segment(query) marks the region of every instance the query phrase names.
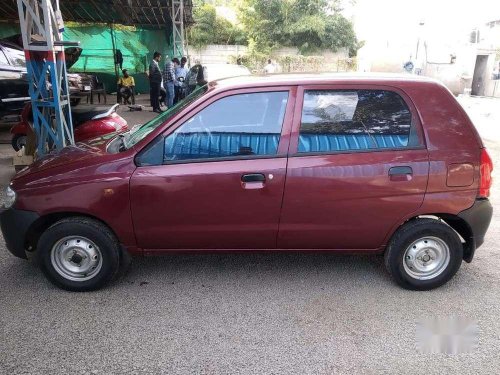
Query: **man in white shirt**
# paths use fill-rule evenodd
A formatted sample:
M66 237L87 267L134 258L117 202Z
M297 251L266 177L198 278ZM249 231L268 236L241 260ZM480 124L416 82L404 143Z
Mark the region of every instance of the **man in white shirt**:
M271 74L275 73L275 67L272 63L271 59L268 59L268 63L267 64L264 68L265 75L266 74Z

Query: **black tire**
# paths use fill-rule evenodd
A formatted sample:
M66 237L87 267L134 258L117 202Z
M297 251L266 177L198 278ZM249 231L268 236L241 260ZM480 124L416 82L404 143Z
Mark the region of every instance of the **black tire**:
M81 101L81 98L77 98L74 97L70 98L70 105L73 107L79 105Z
M12 146L16 152L20 150L22 146L25 146L26 144L27 139L27 135L23 134L18 134L14 135L11 141Z
M44 273L51 282L62 289L79 292L96 290L101 288L114 279L118 272L120 263L120 246L114 234L103 224L93 219L81 217L74 217L61 220L49 227L42 235L39 240L37 248L39 262ZM56 270L51 257L53 250L57 243L68 236L80 236L92 242L98 249L100 253L100 265L97 271L91 271L96 273L92 275L90 279L84 280L72 280L62 275Z
M386 268L391 275L394 281L403 288L413 290L429 290L443 285L453 277L460 267L463 259L463 247L460 239L456 232L447 225L437 220L426 218L412 220L405 224L397 230L391 239L384 255L385 264ZM404 261L405 251L416 241L425 237L436 237L442 241L448 246L449 252L449 264L443 268L442 272L431 278L423 280L412 276L405 268Z

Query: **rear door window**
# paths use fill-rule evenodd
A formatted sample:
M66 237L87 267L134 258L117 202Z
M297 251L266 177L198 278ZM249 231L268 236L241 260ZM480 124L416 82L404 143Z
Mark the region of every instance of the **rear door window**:
M398 93L386 90L305 90L298 148L298 153L337 152L344 152L364 150L372 150L395 149L419 146L419 140L412 126L412 114L407 104Z

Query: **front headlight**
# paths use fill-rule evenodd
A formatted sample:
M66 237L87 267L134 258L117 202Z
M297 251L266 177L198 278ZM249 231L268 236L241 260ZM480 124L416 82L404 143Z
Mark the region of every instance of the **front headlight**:
M8 209L9 208L13 206L16 200L16 194L14 190L9 186L6 189L6 194L4 203L4 207Z

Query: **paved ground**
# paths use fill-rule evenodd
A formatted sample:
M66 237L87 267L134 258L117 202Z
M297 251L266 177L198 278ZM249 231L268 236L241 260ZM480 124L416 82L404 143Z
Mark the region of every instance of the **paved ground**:
M413 292L402 290L393 284L386 273L380 258L324 255L279 254L225 255L181 255L159 258L137 259L123 278L104 290L92 293L75 294L62 291L49 284L34 265L10 256L0 239L0 374L134 374L138 373L165 374L321 374L325 373L348 374L500 374L500 287L500 254L497 246L500 241L500 175L498 170L492 196L496 211L487 239L472 264L464 264L455 278L442 288L429 292ZM473 318L479 325L479 344L471 354L451 355L420 355L416 349L416 322L425 317L453 315ZM9 173L7 156L10 152L7 146L0 146L0 180L4 184ZM494 160L500 160L500 142L486 141Z
M149 105L149 95L136 95L136 104L143 106L143 111L130 111L129 107L125 105L121 105L118 109L118 113L126 119L130 127L131 127L137 124L141 124L153 118L158 114L152 112L152 109Z

